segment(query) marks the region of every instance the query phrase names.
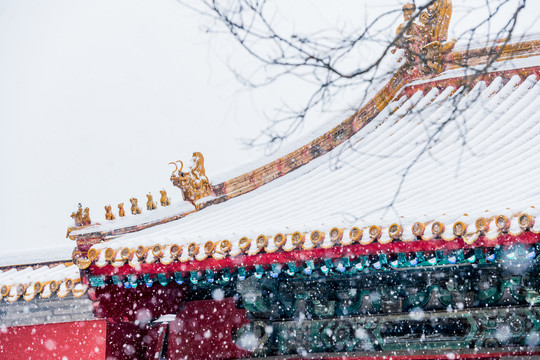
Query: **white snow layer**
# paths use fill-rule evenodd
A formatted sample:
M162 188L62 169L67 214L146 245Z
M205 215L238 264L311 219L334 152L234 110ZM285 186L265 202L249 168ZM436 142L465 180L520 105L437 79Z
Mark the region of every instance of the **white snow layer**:
M71 261L73 249L74 249L74 243L70 242L63 246L33 249L0 252L0 267L30 264L35 264L48 262L67 261L65 262Z

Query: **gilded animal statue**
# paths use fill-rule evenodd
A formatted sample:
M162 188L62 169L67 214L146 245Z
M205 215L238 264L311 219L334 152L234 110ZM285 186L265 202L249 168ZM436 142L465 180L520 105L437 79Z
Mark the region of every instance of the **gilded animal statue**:
M111 210L111 205L107 205L104 207L106 212L105 215L106 220L114 220L115 218L115 217Z
M123 205L124 207L124 203L122 203L118 204L119 213L118 211L119 218L120 217L124 217L125 215L125 211Z
M140 214L141 212L141 210L138 205L138 199L136 198L130 198L131 208L131 213L134 215Z
M205 179L208 183L208 179L205 174L204 163L204 158L201 152L194 152L192 156L191 163L191 173L195 179L201 180Z
M401 34L401 39L398 40L398 43L403 46L407 43L420 40L420 34L421 30L418 26L422 26L413 21L413 17L416 10L416 5L413 3L408 3L403 6L402 10L403 14L404 22L399 25L396 31L396 35L399 37Z
M91 223L91 221L89 213L89 209L87 206L84 210L82 221L82 225L90 225Z
M412 3L408 3L402 7L404 22L399 25L396 32L397 34L396 48L401 48L405 50L405 56L410 66L407 71L411 74L419 73L419 75L430 73L439 73L443 70L443 66L447 55L452 51L456 41L455 40L447 41L449 23L452 15L452 0L435 0L421 12L415 16L416 10L416 6ZM395 52L394 48L391 52Z
M75 230L77 230L77 228L85 225L84 221L84 217L82 205L79 202L77 212L72 212L71 217L74 221L75 226L73 227L68 227L66 235L66 237L69 237L71 232Z
M204 158L200 152L194 152L191 161L190 172L182 172L183 166L182 161L171 162L175 167L170 179L173 183L173 185L180 188L182 192L184 200L191 202L197 208L198 206L196 202L200 199L208 196L212 193L212 188L208 179L205 174L204 162ZM178 167L178 163L180 163L180 168Z
M449 24L452 13L452 0L437 0L428 6L420 15L420 21L424 27L425 44L422 48L422 52L425 60L424 68L424 72L431 72L440 73L446 56L453 50L456 40L447 41Z
M82 205L79 203L77 212L72 212L71 216L73 219L76 226L82 226L83 224L83 212Z
M147 199L147 204L146 202L147 210L155 210L157 207L154 201L153 202L153 197L150 193L146 195Z
M166 206L170 205L171 201L170 197L167 197L167 192L164 190L160 190L161 197L160 200L161 206Z
M76 226L80 226L89 225L91 224L91 221L89 213L89 208L87 207L83 209L81 204L79 202L77 212L72 212L71 216L74 220Z

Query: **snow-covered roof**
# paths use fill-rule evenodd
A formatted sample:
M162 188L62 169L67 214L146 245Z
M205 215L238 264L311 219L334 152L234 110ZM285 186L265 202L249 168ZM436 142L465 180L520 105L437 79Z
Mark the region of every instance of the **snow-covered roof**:
M32 266L20 267L0 268L0 300L4 299L10 302L15 302L21 297L27 301L33 300L38 294L43 298L48 298L55 294L62 299L71 293L76 297L80 297L85 294L88 286L81 283L80 273L78 267L72 263L56 263L58 264L45 265L37 264Z
M346 246L352 244L428 241L441 238L448 241L460 238L472 245L480 236L492 240L507 234L517 236L524 233L539 233L540 223L534 223L540 201L540 192L535 186L540 180L540 108L539 57L531 57L517 67L508 62L495 71L480 78L465 78L466 71L443 74L429 82L415 82L404 87L389 105L345 142L321 156L312 159L296 169L242 195L208 207L184 217L93 245L87 256L99 266L159 261L166 264L176 261L203 260L210 256L219 259L244 253L248 255L322 247Z
M66 243L65 245L61 246L30 249L11 251L4 251L0 252L0 267L17 266L48 263L59 262L67 262L71 261L71 258L74 248L72 243Z

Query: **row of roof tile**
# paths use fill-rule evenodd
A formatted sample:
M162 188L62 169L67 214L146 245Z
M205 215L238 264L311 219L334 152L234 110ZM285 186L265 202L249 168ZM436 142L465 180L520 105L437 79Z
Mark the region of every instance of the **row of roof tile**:
M289 233L262 234L253 238L245 236L234 239L223 239L218 241L192 242L185 246L165 241L134 247L104 247L100 248L92 247L88 253L88 260L78 260L78 267L87 268L92 262L99 267L110 265L118 267L128 264L136 268L141 263L151 263L160 262L167 265L175 261L185 262L195 260L202 261L210 257L221 259L227 256L252 255L263 253L273 253L277 251L310 250L318 247L327 248L357 244L367 245L375 242L387 244L393 241L409 242L418 240L429 241L435 239L451 241L461 238L471 246L482 236L494 241L502 235L518 236L526 232L540 233L540 224L535 221L535 216L523 212L509 216L501 215L490 217L478 217L473 222L459 221L449 225L439 221L417 222L408 227L395 223L385 227L377 225L366 227L358 227L344 228L336 227L308 232L300 231Z
M76 297L81 297L86 293L87 285L82 284L79 269L72 263L66 263L53 266L38 265L21 268L7 268L0 272L0 300L4 299L9 302L15 302L21 297L27 301L33 300L38 294L42 298L48 298L55 294L62 299L71 293Z

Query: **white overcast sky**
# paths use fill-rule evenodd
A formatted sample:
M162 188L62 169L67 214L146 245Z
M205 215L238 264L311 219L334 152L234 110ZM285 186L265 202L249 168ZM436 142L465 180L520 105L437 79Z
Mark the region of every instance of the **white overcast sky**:
M0 187L1 191L0 240L2 250L21 250L74 244L65 238L66 229L71 223L70 215L79 202L90 207L93 221L103 221L103 205L124 202L128 209L128 198L135 196L144 204L145 193L152 192L156 198L160 189L165 188L173 198L181 198L180 192L169 184L170 160L189 160L193 151L204 153L207 174L212 181L213 174L228 172L263 155L260 151L244 149L238 139L251 136L264 127L265 114L280 105L283 98L293 103L302 90L301 85L254 90L245 89L236 80L227 67L228 62L239 64L250 61L228 37L204 33L203 28L210 22L172 0L47 0L0 0ZM397 0L367 1L350 0L328 1L280 1L285 22L294 27L314 29L321 25L327 27L338 21L351 26L381 12L400 7L405 2ZM485 4L483 0L474 1L454 0L455 14L450 28L457 34L472 20L466 17L470 3ZM539 33L539 3L530 1L520 23L519 32ZM336 120L336 113L320 116L318 123L307 126L299 136L328 119Z

